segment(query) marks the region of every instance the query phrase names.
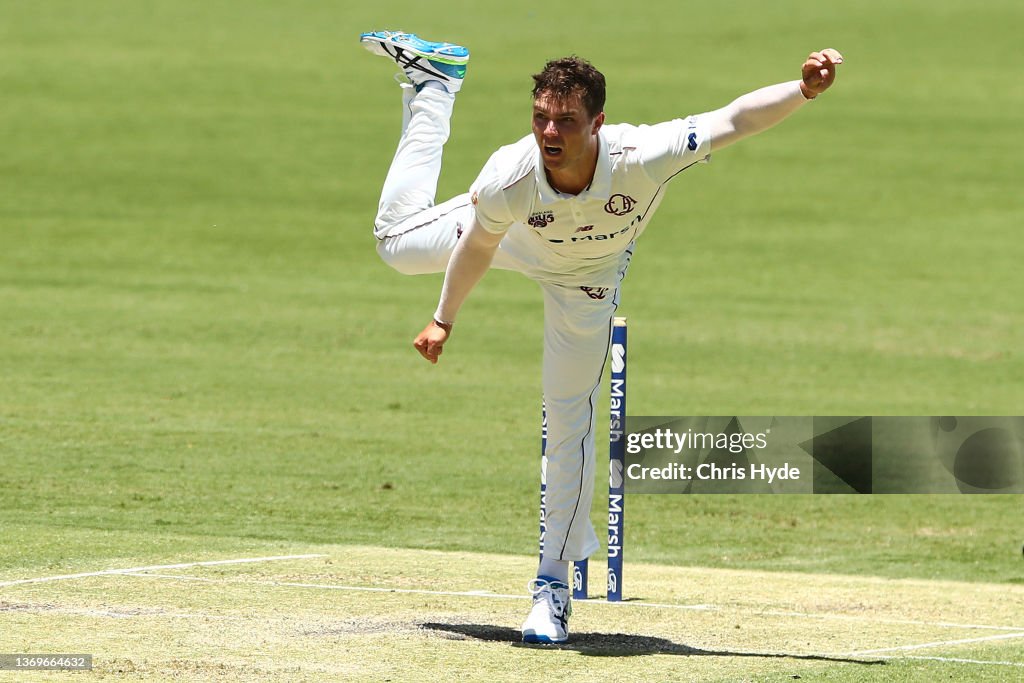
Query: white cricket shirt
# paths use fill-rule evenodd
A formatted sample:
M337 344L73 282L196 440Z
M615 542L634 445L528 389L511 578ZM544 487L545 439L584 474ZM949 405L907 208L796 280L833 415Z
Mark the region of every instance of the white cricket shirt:
M533 136L529 135L514 144L502 147L492 155L470 189L478 222L492 233L504 233L517 224L525 228L535 249L546 250L570 276L575 271L595 272L607 264L615 262L632 241L642 233L662 199L665 184L677 174L696 163L709 160L711 144L709 129L704 116L692 116L654 125L609 124L599 130L599 153L594 177L590 186L578 195L563 194L553 189L547 180L540 151Z

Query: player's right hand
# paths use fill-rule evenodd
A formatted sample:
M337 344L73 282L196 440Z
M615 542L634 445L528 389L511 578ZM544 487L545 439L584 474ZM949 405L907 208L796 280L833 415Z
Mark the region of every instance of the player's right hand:
M802 66L802 78L801 89L807 99L812 99L829 88L835 80L837 66L843 63L843 55L833 48L827 48L819 52L812 52Z
M449 331L440 326L432 320L416 338L413 343L414 347L424 358L434 364L436 364L440 355L443 350L443 346L449 335Z

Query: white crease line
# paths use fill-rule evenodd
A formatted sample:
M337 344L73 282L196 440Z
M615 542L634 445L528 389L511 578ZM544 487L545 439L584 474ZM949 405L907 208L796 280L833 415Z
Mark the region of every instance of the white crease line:
M866 650L846 653L846 656L863 656L895 652L911 651L926 648L975 643L1018 638L1024 638L1024 632L1017 632L976 638L942 641L902 646L872 650Z
M225 565L301 559L311 559L327 556L322 554L309 554L305 555L280 556L196 562L119 569L111 569L91 572L24 579L0 582L0 588L21 585L111 575L127 574L155 570L189 568L189 567Z
M897 659L920 660L973 664L988 665L995 665L1019 667L1024 667L1024 662L992 661L957 658L932 657L920 656L882 656L881 659Z
M918 620L887 618L875 618L867 616L840 614L817 614L778 610L765 610L757 613L766 616L794 617L798 618L858 621L866 621L870 623L881 623L899 625L911 625L948 628L955 628L971 630L989 630L1006 631L1016 633L1024 631L1024 626L1003 626L979 624L967 624L952 622L931 622Z

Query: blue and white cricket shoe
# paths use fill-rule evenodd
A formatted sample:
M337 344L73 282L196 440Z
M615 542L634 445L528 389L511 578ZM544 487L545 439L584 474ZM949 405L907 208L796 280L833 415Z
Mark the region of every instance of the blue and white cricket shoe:
M524 643L535 643L550 644L563 643L568 640L568 619L571 614L571 599L568 584L552 580L547 577L539 577L529 582L528 589L533 597L533 605L530 613L522 627L522 639Z
M427 81L437 81L450 93L458 92L465 77L466 69L470 54L468 49L462 46L444 42L434 42L423 40L414 34L395 31L380 31L361 34L360 41L366 48L375 54L391 58L402 70L410 82L419 90Z

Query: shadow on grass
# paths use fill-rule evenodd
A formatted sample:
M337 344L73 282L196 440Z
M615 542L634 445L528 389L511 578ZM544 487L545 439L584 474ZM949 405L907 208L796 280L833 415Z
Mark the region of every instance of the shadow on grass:
M623 657L662 654L685 656L741 657L803 660L868 665L885 665L885 660L865 660L821 655L757 652L741 652L721 650L705 650L676 643L663 638L647 636L605 633L572 633L570 642L563 644L541 645L525 644L521 642L520 630L499 626L476 624L456 624L422 623L419 628L442 633L443 637L507 643L512 646L544 649L576 651L583 655L601 657Z

